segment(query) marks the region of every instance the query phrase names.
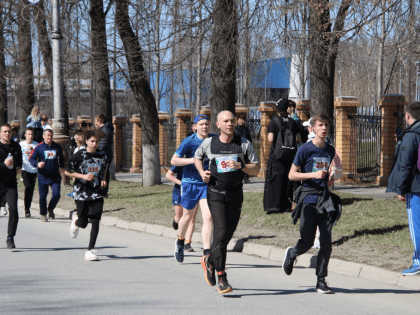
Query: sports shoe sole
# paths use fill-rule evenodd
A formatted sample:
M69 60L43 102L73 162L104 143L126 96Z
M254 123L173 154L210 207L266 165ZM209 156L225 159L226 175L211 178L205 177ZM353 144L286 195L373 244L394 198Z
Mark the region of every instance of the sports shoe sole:
M334 294L334 292L332 290L328 291L324 291L320 289L317 289L317 292L323 294Z
M207 277L207 269L205 263L205 257L207 256L203 255L200 260L202 268L203 268L204 271L204 275L205 281L209 284L207 285L214 286L217 284L211 284Z
M286 250L284 259L282 263L282 267L284 271L285 270L284 267L285 262L287 257L288 257L288 253L289 249L292 249L292 247L288 247ZM286 272L284 273L287 275L288 275Z
M89 258L85 257L84 259L87 261L98 261L99 260L98 257L94 258Z
M182 261L178 261L176 257L176 249L174 252L174 256L175 260L179 263L182 263L183 262L183 258ZM177 239L175 239L175 248L177 248Z
M402 276L411 276L415 275L420 274L420 270L416 271L412 273L404 273L406 274L402 273Z
M224 294L228 293L233 292L233 288L229 286L228 288L224 290L220 290L220 288L217 288L217 290L220 294Z

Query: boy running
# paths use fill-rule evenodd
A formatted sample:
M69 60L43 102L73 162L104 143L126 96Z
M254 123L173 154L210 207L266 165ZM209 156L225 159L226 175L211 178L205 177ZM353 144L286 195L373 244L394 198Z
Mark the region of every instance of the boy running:
M94 249L99 230L99 225L103 211L104 197L106 193L103 189L106 185L106 173L108 168L109 162L107 155L104 151L97 152L98 143L105 134L99 129L93 130L88 130L84 132L87 148L79 151L72 156L65 171L65 175L74 178L74 183L73 187L74 191L73 197L77 206L77 214L73 215L72 222L70 228L70 234L72 238L76 238L78 234L79 228L86 228L89 219L92 225L88 249L85 254L85 260L92 261L97 261L98 257L94 254Z
M35 148L38 144L38 142L33 141L34 135L34 129L31 127L27 127L25 131L25 141L21 141L20 144L22 152L22 159L23 163L21 174L25 188L24 193L24 201L25 217L31 217L30 208L32 202L34 189L35 187L37 175L37 167L32 166L29 162L29 158Z
M258 161L251 143L245 138L234 134L235 128L235 117L230 111L221 111L217 118L217 126L220 130L220 136L206 139L196 151L194 159L196 167L204 182L208 183L207 194L207 199L214 224L214 235L209 256L203 256L201 260L206 282L212 286L216 285L216 281L214 269L216 269L218 277L218 292L222 294L234 291L227 280L225 269L227 250L227 246L233 236L240 218L243 199L242 183L245 173L252 175L257 175L259 171ZM203 167L204 158L209 158L210 171L206 171Z
M213 223L207 203L207 184L203 181L194 164L194 153L204 140L210 136L208 132L209 127L207 115L198 115L194 121L196 133L184 139L174 154L171 160L171 164L177 166L183 166L183 172L181 186L181 200L180 204L184 209L183 214L179 222L179 232L178 237L175 242L175 249L174 256L177 262L182 263L184 259L184 248L186 232L190 223L195 218L194 210L199 202L203 220L202 234L203 242L203 255L208 255L210 251L211 236Z
M286 251L283 263L283 269L287 276L293 272L293 265L298 256L304 254L313 246L317 229L318 226L320 233L320 249L318 255L316 270L316 274L318 278L316 288L319 293L334 293L328 286L325 280L328 274L328 265L332 249L331 231L333 226L339 218L341 213L341 201L339 197L334 194L329 192L328 187L334 182L330 180L329 167L335 156L335 148L326 142L327 133L329 126L329 120L327 116L320 114L312 118L312 125L315 138L301 146L294 159L289 175L289 179L293 181L303 181L301 187L295 192L297 204L292 213L293 221L294 225L300 217L300 232L301 238L293 248L289 247Z

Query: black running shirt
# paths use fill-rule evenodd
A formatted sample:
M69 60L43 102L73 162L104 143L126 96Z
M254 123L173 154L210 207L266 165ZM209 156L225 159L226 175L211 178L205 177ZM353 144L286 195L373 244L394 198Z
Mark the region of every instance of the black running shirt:
M225 165L228 160L238 161L247 164L258 164L258 160L254 151L254 149L250 141L243 137L235 135L230 143L224 143L220 141L219 136L205 139L195 153L195 158L202 160L208 158L210 162L210 169L211 173L210 184L215 186L216 182L219 187L229 187L242 182L244 174L243 170L231 169Z

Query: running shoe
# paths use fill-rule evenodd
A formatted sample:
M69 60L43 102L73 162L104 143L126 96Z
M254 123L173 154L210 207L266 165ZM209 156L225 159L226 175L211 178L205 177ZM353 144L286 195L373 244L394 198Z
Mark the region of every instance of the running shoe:
M48 222L48 219L46 215L41 215L41 222Z
M73 195L73 192L70 193L65 195L68 197L71 197L72 199Z
M286 274L287 275L291 275L293 270L293 266L296 261L297 263L297 260L296 259L292 259L290 255L292 248L293 247L290 247L286 249L285 256L282 266L283 269Z
M78 217L75 213L73 216L70 228L70 234L72 238L76 238L78 234L79 230L79 228L76 224L77 219L78 221Z
M175 242L175 247L174 256L177 262L182 263L184 259L184 245L179 245L178 243L178 239L176 239Z
M93 253L97 250L91 249L93 250L89 250L85 252L85 257L84 259L88 261L98 261L98 257Z
M204 271L204 276L207 283L211 286L215 286L216 284L216 280L214 268L208 262L209 255L203 255L201 258L201 264Z
M184 248L184 252L195 252L195 250L191 247L191 243L185 243Z
M314 242L314 246L313 244L312 249L319 249L320 247L320 243L319 238L316 238Z
M217 287L217 291L221 294L224 294L232 292L233 290L229 283L228 282L226 273L225 272L221 275L219 275L219 282Z
M7 215L8 213L6 207L1 207L0 210L1 210L1 214L3 215Z
M316 286L317 292L323 294L332 294L334 293L332 289L330 288L325 280L326 279L321 279L323 280L318 280Z
M174 230L178 230L178 224L174 219L173 221L173 226Z
M411 267L403 271L402 270L402 275L405 276L410 276L420 274L420 267L417 267L413 265Z
M48 209L49 218L50 220L54 220L55 218L55 216L53 210Z
M31 214L29 209L25 209L25 217L31 217Z
M7 238L6 242L8 250L9 249L14 249L15 247L14 239L12 237L8 237L10 238Z

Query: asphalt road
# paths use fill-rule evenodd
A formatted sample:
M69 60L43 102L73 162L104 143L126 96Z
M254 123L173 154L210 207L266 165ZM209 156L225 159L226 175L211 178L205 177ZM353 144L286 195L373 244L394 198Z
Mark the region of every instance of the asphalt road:
M5 237L0 246L0 272L1 276L0 299L0 314L195 314L351 314L419 314L420 304L420 292L330 273L328 281L337 294L331 295L322 295L315 292L316 277L313 269L296 268L291 276L286 276L278 263L238 253L228 253L227 275L235 291L224 296L205 283L199 260L201 251L198 243L193 245L198 251L187 256L183 264L178 264L173 257L174 240L137 232L101 226L97 244L99 262L84 261L84 253L88 242L90 227L80 231L77 239L72 239L69 234L70 219L59 219L46 223L40 222L39 217L28 219L21 217L15 241L17 248L13 250L6 249L7 217L0 216L0 229Z

